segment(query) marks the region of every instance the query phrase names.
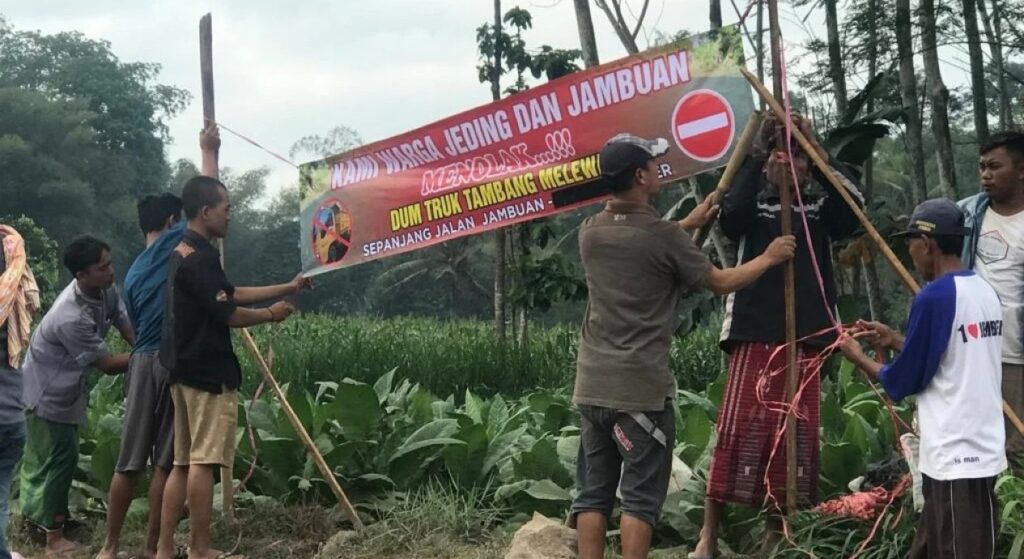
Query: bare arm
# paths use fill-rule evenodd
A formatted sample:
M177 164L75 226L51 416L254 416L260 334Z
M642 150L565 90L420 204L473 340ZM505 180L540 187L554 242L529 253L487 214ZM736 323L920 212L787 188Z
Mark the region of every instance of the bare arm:
M795 251L795 238L791 235L776 238L761 255L739 266L723 270L713 266L709 271L706 282L708 289L717 294L723 295L739 291L753 282L769 269L792 258Z
M102 371L107 374L118 374L123 373L127 370L130 356L130 354L107 354L93 362L91 366Z
M251 287L237 287L234 293L234 299L236 304L241 305L250 305L257 304L295 294L297 290L293 284L289 283L269 286Z
M211 177L219 177L219 148L221 144L219 134L219 130L215 123L208 123L207 128L200 132L200 143L202 156L201 169L202 174Z
M279 302L268 308L254 309L242 307L237 307L228 318L228 325L233 328L245 328L271 322L279 322L284 320L294 312L294 307L290 304L286 302Z
M289 283L270 286L252 287L239 287L235 289L234 296L235 303L239 305L248 305L257 304L281 298L299 293L303 289L308 288L312 286L311 280L299 274Z
M126 323L118 326L118 330L121 336L130 346L134 347L136 340L136 336L133 328L130 323Z
M868 375L873 380L879 380L883 365L872 359L865 354L856 338L848 333L844 333L840 339L840 343L839 348L846 357L858 368Z

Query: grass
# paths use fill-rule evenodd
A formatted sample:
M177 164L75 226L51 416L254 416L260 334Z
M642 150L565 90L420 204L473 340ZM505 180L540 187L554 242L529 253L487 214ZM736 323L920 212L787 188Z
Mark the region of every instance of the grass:
M343 516L336 510L328 510L318 506L283 506L267 499L237 510L235 522L222 518L215 522L212 528L213 548L235 551L253 559L308 559L315 556L323 544L344 526ZM93 516L84 520L81 526L69 531L69 536L83 547L68 559L91 559L101 548L104 540L105 518ZM23 526L20 517L12 516L10 539L11 548L30 558L43 556L42 541ZM129 518L124 527L121 551L131 557L144 547L145 515ZM186 546L188 523L186 519L180 524L176 539L177 546Z
M321 559L340 557L362 558L391 557L396 558L415 557L502 558L517 524L503 524L507 519L507 512L493 506L489 490L481 488L469 490L460 489L452 483L433 481L411 492L393 494L368 507L381 520L369 526L362 533L347 535L325 545L320 555Z

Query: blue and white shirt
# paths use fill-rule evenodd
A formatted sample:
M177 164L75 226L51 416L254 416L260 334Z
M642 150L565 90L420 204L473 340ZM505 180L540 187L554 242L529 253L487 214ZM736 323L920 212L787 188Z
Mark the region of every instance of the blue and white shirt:
M904 347L899 356L881 370L881 383L896 401L916 393L920 436L920 471L935 480L973 479L995 476L1007 468L1001 388L1002 307L994 289L971 270L948 273L922 288L912 304Z

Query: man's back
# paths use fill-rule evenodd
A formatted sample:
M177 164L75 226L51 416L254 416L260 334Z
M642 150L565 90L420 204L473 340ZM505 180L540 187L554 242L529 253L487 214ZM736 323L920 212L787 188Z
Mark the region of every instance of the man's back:
M614 409L659 410L663 408L665 398L673 395L674 383L668 368L668 350L675 323L676 304L681 293L701 287L712 265L677 223L661 220L651 206L612 201L605 210L587 220L580 232L580 251L587 278L589 301L583 323L574 401L578 404L597 405Z
M234 288L228 281L219 262L219 253L208 240L191 230L186 230L185 235L170 256L160 357L162 363L172 374L172 381L217 394L225 388L233 390L240 386L241 372L232 345L228 320L234 309Z
M169 255L179 243L184 233L185 223L180 222L165 232L152 244L139 254L126 274L124 285L124 297L126 305L136 331L137 341L133 349L134 353L150 352L159 349L164 312Z

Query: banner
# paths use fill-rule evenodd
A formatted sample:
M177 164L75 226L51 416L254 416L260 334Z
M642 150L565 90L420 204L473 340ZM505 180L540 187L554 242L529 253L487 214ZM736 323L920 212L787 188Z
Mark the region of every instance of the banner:
M471 235L577 208L607 198L607 190L600 178L598 154L606 141L622 132L650 139L663 138L669 143L669 153L657 159L660 179L672 182L725 164L739 131L754 110L750 88L739 72L743 51L737 28L729 27L713 33L695 36L665 47L578 72L496 102L445 119L407 133L301 166L300 187L302 236L300 241L303 270L309 275L419 249L459 237Z

